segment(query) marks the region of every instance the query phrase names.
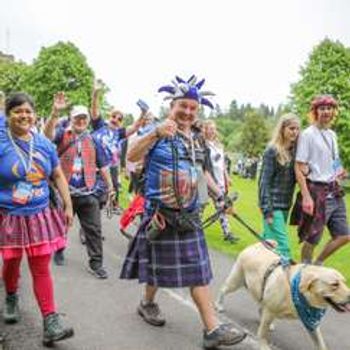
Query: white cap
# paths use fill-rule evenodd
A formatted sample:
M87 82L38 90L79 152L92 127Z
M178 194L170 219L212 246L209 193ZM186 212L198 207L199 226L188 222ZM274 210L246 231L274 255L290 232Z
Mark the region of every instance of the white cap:
M87 107L80 105L76 105L75 107L74 105L70 113L71 118L74 118L80 116L85 116L89 119L90 119L90 115L88 110Z

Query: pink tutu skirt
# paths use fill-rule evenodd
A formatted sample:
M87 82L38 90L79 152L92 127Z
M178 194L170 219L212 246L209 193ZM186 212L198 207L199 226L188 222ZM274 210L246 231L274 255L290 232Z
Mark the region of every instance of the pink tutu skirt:
M59 208L52 209L48 207L36 214L23 216L17 215L12 215L0 210L0 252L4 259L19 258L23 253L24 249L28 256L38 256L51 254L55 251L64 248L66 244L67 228L63 210Z

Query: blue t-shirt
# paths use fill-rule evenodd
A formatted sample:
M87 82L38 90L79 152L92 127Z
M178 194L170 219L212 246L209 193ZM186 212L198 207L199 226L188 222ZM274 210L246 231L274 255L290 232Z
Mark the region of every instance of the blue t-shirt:
M161 207L176 209L180 209L177 198L180 199L182 208L189 210L193 210L198 206L197 195L197 173L191 157L191 151L180 136L176 136L172 139L168 138L162 139L156 143L150 151L145 161L146 167L145 197L150 202L155 202ZM177 196L174 190L174 183L177 182ZM177 165L173 163L175 156L177 159ZM177 170L177 179L173 176Z
M39 212L49 206L49 196L48 179L59 163L55 147L45 136L37 133L32 133L33 141L33 159L31 168L27 174L25 169L27 165L29 160L28 156L30 148L30 143L19 139L14 139L19 148L25 152L22 159L26 162L26 166L23 163L10 138L6 127L0 123L0 189L0 209L3 209L12 215L31 215ZM26 204L21 204L14 202L13 197L15 194L15 190L22 182L31 187L30 196Z
M122 140L126 138L126 129L122 127L115 129L110 128L106 122L101 118L97 118L99 119L92 120L92 126L94 131L92 134L100 144L101 144L105 151L109 164L114 165L118 165L119 161L120 153L120 145Z
M6 122L6 116L2 113L4 112L0 111L0 128L4 127Z
M69 185L77 189L85 187L84 170L83 163L79 156L79 144L82 141L77 141L78 152L77 157L74 161L74 165L81 165L80 169L77 167L73 166L73 173L70 180ZM96 152L96 164L97 168L102 168L109 165L108 157L104 149L99 141L94 134L90 134L94 143ZM66 129L64 125L60 125L56 130L55 136L53 141L57 146L61 143L63 139L64 133Z

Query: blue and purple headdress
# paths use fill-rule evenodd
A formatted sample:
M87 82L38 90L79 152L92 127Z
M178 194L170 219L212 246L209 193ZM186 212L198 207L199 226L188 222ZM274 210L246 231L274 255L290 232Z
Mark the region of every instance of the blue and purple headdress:
M158 89L158 92L167 92L169 95L164 98L164 100L170 100L168 99L175 100L181 98L186 98L196 100L200 104L205 105L212 109L214 108L213 104L205 96L214 96L215 94L209 91L200 91L200 90L204 84L205 78L197 82L197 78L194 74L186 81L181 78L177 76L171 81L172 85L165 85Z

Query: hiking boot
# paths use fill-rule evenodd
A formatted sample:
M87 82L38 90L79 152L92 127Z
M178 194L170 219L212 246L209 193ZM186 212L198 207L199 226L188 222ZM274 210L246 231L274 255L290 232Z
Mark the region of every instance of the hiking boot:
M44 326L43 345L48 347L52 346L54 342L60 341L72 337L74 334L74 330L70 327L65 327L61 318L58 313L54 313L45 317L43 322Z
M5 323L8 324L13 324L18 322L20 318L19 308L18 303L18 295L15 293L11 294L7 294L5 301L5 303L3 313L3 318Z
M224 234L224 241L228 241L229 243L233 244L237 243L240 239L240 238L234 235L230 232L226 234Z
M97 278L100 279L106 279L108 278L108 274L104 267L102 266L96 268L88 267L88 271Z
M65 264L64 250L62 249L58 250L54 253L54 261L57 266L64 266Z
M203 337L203 347L206 349L210 349L215 348L219 346L229 346L237 344L243 341L247 334L238 330L227 324L220 324L216 329L209 333L205 330Z
M140 304L137 309L138 313L144 320L146 322L154 326L164 326L166 322L164 315L161 312L159 307L157 303L151 302L142 302L141 300Z

